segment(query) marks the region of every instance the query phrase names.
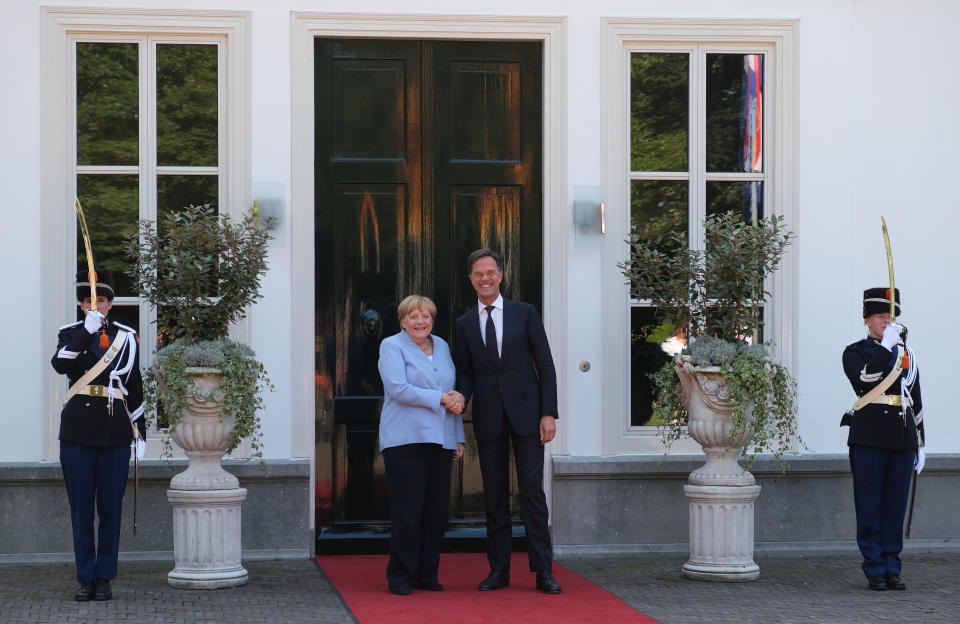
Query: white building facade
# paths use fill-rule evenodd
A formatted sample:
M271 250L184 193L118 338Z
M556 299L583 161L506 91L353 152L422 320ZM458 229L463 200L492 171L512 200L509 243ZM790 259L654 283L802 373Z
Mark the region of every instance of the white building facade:
M244 508L244 548L252 557L360 550L383 534L382 460L375 454L376 386L366 349L390 332L398 299L415 292L432 295L440 308L438 333L472 302L463 261L481 243L497 247L507 257L506 290L540 308L558 371L560 411L557 439L547 447L546 484L557 553L684 549L688 538L682 480L698 463L699 447L683 440L664 458L664 446L636 404L643 384L631 337L648 317L642 302L631 302L620 268L631 228L681 228L697 244L705 215L741 207L747 194L763 215L781 215L796 238L771 285L764 337L798 380L799 443L786 475L772 459L758 458L757 547L853 546L853 507L841 414L854 400L839 361L843 346L865 334L860 316L862 289L889 283L879 217L889 224L903 316L922 371L928 459L917 493L913 540L926 546L955 543L960 505L944 495L956 489L960 462L960 423L950 416L951 361L938 324L960 301L948 278L960 259L953 188L960 128L957 116L960 4L953 2L706 2L492 0L480 6L423 0L403 6L377 0L350 3L198 0L186 11L162 2L16 2L2 7L2 75L12 88L1 102L6 226L0 234L17 310L10 316L11 352L2 365L9 388L0 441L0 516L11 519L0 557L34 559L70 554L69 521L58 465L57 430L64 383L50 367L58 327L74 319L73 275L78 268L73 197L80 196L89 215L106 206L127 223L93 241L103 259L137 220L177 203L215 203L222 214L240 215L254 203L277 220L261 299L233 335L253 346L277 388L265 398L263 451L266 466L229 462L250 492ZM121 551L162 553L172 550L164 463L147 461L140 503L141 539L124 534ZM468 459L455 473L453 530L467 540L479 530L477 466ZM115 309L141 330L142 366L156 344L155 314L131 292L119 292ZM577 208L603 223L603 232L575 224ZM159 459L163 429L151 433L147 458ZM382 134L364 127L363 113L384 121Z

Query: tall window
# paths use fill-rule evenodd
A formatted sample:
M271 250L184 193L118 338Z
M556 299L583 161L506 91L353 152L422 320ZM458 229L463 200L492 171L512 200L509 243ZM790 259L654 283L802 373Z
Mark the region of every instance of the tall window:
M221 164L220 61L220 40L216 36L207 40L172 40L145 36L119 41L75 41L76 115L76 194L83 205L98 266L113 270L116 296L110 318L138 329L152 323L151 311L141 304L127 271L131 267L124 250L127 239L137 231L139 219L154 219L159 211L177 210L187 205L218 205ZM77 238L77 270L87 270L83 242Z
M764 168L764 52L731 52L699 46L674 51L630 51L630 151L629 166L630 206L630 230L643 238L664 248L672 244L669 235L685 232L692 247L703 247L702 223L706 216L734 211L750 222L763 216ZM649 301L630 301L630 351L631 377L630 426L660 425L652 416L652 388L648 375L656 371L686 344L685 328L658 322Z
M691 247L703 249L703 221L709 215L733 211L746 220L775 214L784 216L791 230L796 231L797 74L797 20L709 20L618 18L603 18L603 85L604 185L607 203L607 233L602 246L603 275L602 344L602 453L662 453L664 449L651 420L651 385L647 376L685 344L684 330L656 323L650 302L632 300L618 265L627 259L630 232L657 244L666 244L669 233L686 233ZM773 296L764 312L764 339L777 341L776 357L789 366L796 364L793 338L796 321L796 258L789 253L769 284ZM673 447L677 453L694 452L697 444L683 440Z

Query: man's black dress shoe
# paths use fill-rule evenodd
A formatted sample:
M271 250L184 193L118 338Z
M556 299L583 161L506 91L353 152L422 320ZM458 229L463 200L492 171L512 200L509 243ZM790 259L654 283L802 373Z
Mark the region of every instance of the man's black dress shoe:
M486 579L484 579L478 586L479 591L489 591L508 586L510 578L508 573L491 572Z
M549 594L561 594L562 588L553 577L551 571L547 570L541 570L536 572L536 586L539 591Z
M868 581L868 589L874 590L883 591L887 589L887 585L886 580L884 576L877 575L869 578Z
M417 589L431 591L444 591L444 586L435 580L431 581L421 581L413 586Z
M394 594L399 595L407 595L411 594L411 588L404 586L389 586L389 591Z
M898 574L892 574L888 573L885 577L885 584L887 589L892 590L905 590L906 586Z
M110 581L105 579L96 579L95 586L94 597L93 599L97 601L107 601L112 599L112 591Z
M79 584L81 585L76 592L74 598L77 601L89 601L93 598L95 591L95 585L94 581L90 581Z

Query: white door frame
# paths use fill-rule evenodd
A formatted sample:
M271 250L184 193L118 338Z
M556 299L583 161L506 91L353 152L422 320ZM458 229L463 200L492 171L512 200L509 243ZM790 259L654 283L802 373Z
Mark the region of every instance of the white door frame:
M566 320L565 307L567 251L571 219L567 198L566 166L566 18L561 16L536 17L368 14L293 12L291 16L292 116L291 245L291 290L294 294L291 304L291 387L294 418L291 446L292 456L311 457L309 504L311 529L315 528L314 507L315 474L314 439L314 314L314 40L319 37L492 40L535 40L543 43L543 304L545 329L553 349L560 388L566 388ZM565 454L565 419L559 422L557 438L548 449ZM550 450L545 457L545 489L550 502ZM565 412L565 395L560 392L561 412Z

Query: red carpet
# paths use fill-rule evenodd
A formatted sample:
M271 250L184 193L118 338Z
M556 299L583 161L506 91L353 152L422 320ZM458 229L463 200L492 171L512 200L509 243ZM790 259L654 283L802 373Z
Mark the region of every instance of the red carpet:
M415 590L409 596L397 596L388 591L385 575L387 555L364 555L318 556L316 560L361 624L401 624L539 623L559 624L597 622L608 624L628 623L657 624L654 620L636 611L612 594L555 562L553 568L554 576L564 589L561 595L545 595L535 590L535 575L526 571L526 553L514 553L515 565L509 587L487 592L479 592L476 587L489 571L485 554L481 553L442 554L439 578L446 591L436 592Z

